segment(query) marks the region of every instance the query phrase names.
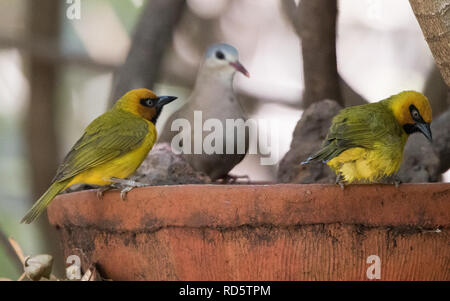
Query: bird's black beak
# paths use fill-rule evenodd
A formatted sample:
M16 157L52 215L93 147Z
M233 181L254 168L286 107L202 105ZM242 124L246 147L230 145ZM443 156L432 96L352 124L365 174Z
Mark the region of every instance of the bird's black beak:
M421 132L422 132L425 137L431 142L432 142L432 134L431 130L430 125L429 123L419 123L419 122L415 124L415 127Z
M160 108L161 108L167 104L168 104L173 101L177 99L177 97L171 96L161 96L157 98L157 101L156 106Z

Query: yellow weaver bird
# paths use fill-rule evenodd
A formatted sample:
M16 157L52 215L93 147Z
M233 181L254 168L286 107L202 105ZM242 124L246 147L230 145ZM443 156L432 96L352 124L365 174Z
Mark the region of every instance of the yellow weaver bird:
M329 130L320 150L301 163L306 164L313 160L320 160L328 165L337 175L337 181L340 185L342 180L347 183L359 182L364 183L371 183L396 174L401 165L404 147L409 135L415 132L422 132L431 142L432 136L430 125L432 118L432 111L428 100L423 94L413 91L405 91L378 102L345 108L338 113L333 119Z
M173 101L177 97L169 96L162 96L158 97L149 89L137 89L130 91L117 101L113 108L99 117L89 124L81 138L76 142L59 167L50 187L35 203L21 222L30 223L37 218L53 199L58 194L73 184L84 183L94 185L109 185L113 183L113 179L123 179L132 174L140 165L148 154L157 138L155 123L162 110L163 106Z

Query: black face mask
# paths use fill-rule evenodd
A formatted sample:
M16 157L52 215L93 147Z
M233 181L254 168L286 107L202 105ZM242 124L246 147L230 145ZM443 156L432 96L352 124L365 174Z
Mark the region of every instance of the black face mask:
M412 118L415 123L413 124L404 124L403 128L407 134L411 134L416 132L420 132L430 141L432 141L432 134L430 126L430 124L426 123L423 119L418 110L414 105L410 105L409 109Z

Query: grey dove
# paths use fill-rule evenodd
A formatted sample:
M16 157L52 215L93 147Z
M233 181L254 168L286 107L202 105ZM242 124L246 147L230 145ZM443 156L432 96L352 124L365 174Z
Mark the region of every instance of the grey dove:
M173 121L183 118L189 121L191 132L190 136L192 154L182 154L192 167L198 171L206 173L212 180L233 178L228 175L229 171L243 159L248 149L248 129L246 128L242 131L234 130L234 134L226 133L226 120L229 119L246 121L246 116L233 90L233 80L237 70L249 78L249 73L239 61L238 51L233 46L223 43L211 45L207 50L198 72L194 88L185 105L171 116L166 123L159 141L171 143L178 131L171 131ZM218 119L222 125L223 133L223 148L222 153L207 154L202 148L202 154L194 154L194 111L201 111L203 122L208 119ZM238 138L240 143L245 142L245 151L242 153L242 146L238 151ZM202 136L202 142L210 132L203 131ZM227 152L227 144L229 150L233 149L233 153ZM180 146L185 142L181 141Z

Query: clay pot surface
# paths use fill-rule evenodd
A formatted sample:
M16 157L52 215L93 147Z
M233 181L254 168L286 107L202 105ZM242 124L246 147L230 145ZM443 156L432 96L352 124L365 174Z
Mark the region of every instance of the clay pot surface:
M103 277L115 280L368 280L367 271L376 262L367 259L374 254L380 259L381 280L450 280L449 224L450 220L450 183L430 184L402 184L398 189L391 185L351 185L342 190L336 185L305 185L289 184L267 185L191 185L146 187L132 190L125 201L121 200L117 191L107 192L102 200L97 199L95 190L64 194L57 197L48 208L50 222L59 230L65 256L80 255L84 269L95 263Z

